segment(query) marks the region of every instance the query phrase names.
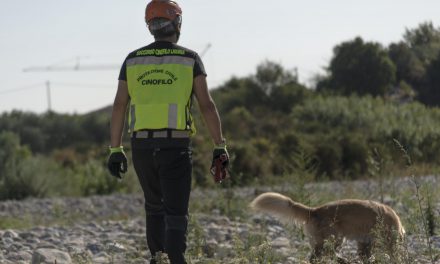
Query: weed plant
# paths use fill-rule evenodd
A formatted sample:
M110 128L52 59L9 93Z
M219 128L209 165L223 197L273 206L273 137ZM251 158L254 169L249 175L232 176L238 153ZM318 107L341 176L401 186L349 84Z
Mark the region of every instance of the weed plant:
M405 151L405 156L410 184L404 185L405 180L390 173L389 168L395 165L392 161L384 158L379 151L370 153L370 171L373 181L335 182L328 181L316 183L316 164L312 155L307 155L305 150L292 154L292 168L286 168L283 176L276 179L270 187L263 182L259 185L253 185L245 188L235 187L225 182L210 189L201 189L195 188L190 205L191 214L189 228L187 258L190 264L239 263L307 263L310 251L307 241L301 229L283 225L288 239L297 241L289 249L294 260L288 260L289 256L282 255L272 248L266 227L267 223L263 221L259 225L251 224L247 235L243 235L238 229L231 236L229 241L219 244L208 241L208 235L198 219L203 215L224 216L234 221L251 222L255 214L248 210L247 204L260 192L273 190L281 192L300 202L313 206L329 201L344 198L355 198L379 200L391 204L400 217L410 240L401 241L398 246L398 255L391 257L387 250L385 241L378 240L374 247L375 263L379 264L402 263L437 263L440 255L439 249L432 244L432 236L438 232L437 228L439 223L438 214L439 193L437 191L440 184L435 181L426 183L424 179L417 177L413 171L417 169ZM55 206L54 217L58 219L50 223L37 222L38 216L25 216L19 221L5 217L0 219L0 228L27 228L36 224L55 225L53 224L70 225L82 216L72 216L64 214L65 208ZM137 252L126 255L127 263L134 263L146 255ZM359 263L359 259L343 247L341 255L354 263ZM87 256L73 255L74 263L91 263ZM327 250L333 250L332 241L327 241ZM333 263L336 259L326 259L323 263ZM143 245L139 251L145 250L147 246ZM66 219L75 219L70 224ZM227 244L231 248L222 248ZM399 150L404 151L401 144ZM413 244L420 243L421 247ZM376 231L379 235L381 230Z

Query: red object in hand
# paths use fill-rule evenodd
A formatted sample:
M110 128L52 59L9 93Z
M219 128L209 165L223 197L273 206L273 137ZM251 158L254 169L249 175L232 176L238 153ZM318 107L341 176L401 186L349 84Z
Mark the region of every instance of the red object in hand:
M214 177L214 179L216 183L220 183L224 180L229 177L226 168L223 164L224 162L228 160L228 156L225 154L221 154L214 162L213 166L211 168L211 173Z

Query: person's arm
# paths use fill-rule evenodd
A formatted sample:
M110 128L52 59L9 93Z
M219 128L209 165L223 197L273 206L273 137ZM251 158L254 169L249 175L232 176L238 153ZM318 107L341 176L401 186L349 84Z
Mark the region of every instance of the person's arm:
M210 134L214 142L214 144L218 145L222 143L223 139L221 124L219 115L216 106L209 93L206 78L204 75L198 75L194 80L193 86L193 90L197 99L201 113L205 121L208 128Z
M110 141L111 147L118 147L122 145L122 136L125 120L126 111L129 100L128 87L126 81L120 80L118 84L118 89L115 98L113 106L111 121L111 125L110 132L111 139Z

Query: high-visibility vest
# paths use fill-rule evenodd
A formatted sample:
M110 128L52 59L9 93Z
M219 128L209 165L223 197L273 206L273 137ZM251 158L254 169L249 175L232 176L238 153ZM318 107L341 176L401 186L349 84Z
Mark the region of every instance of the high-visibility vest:
M164 129L187 130L193 135L196 131L191 113L192 95L194 59L190 57L175 55L153 56L142 56L129 58L126 62L128 91L130 98L129 125L130 132L146 129ZM148 50L142 50L142 55L148 53ZM180 50L168 50L176 53Z

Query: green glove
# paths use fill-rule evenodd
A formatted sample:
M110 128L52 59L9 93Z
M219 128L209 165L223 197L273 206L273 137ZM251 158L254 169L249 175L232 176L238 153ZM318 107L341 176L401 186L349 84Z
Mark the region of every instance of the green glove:
M119 147L113 147L115 148L110 147L110 155L108 159L107 165L109 170L112 175L122 180L122 176L119 174L127 172L127 159L122 146Z

